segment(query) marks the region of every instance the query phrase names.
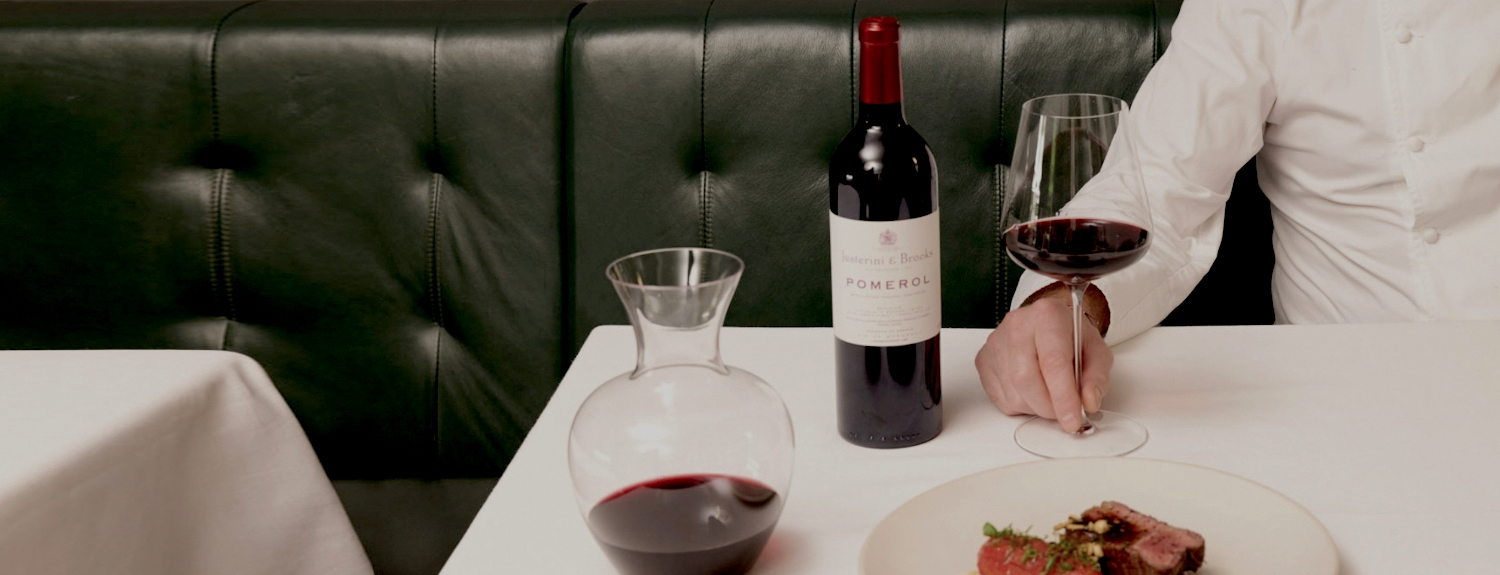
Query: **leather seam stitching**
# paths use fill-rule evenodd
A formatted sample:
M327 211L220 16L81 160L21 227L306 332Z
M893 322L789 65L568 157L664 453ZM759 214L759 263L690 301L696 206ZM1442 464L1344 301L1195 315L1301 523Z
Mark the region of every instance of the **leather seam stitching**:
M560 378L567 370L581 344L577 339L579 316L577 274L578 259L575 217L575 179L568 159L574 147L574 137L572 72L573 52L578 30L575 21L587 3L579 3L569 14L562 36L560 60L562 64L558 73L558 122L560 136L556 150L559 193L558 217L560 278L562 286L559 302L562 315L561 341L555 375Z
M436 169L446 169L446 162L441 161L442 156L439 135L438 96L439 48L443 25L440 21L434 28L430 74L431 137L431 161L437 158L439 165L428 166L433 170L430 185L430 203L428 227L429 304L437 327L434 348L432 388L428 395L426 409L430 427L429 432L433 447L434 464L442 462L441 414L439 395L443 336L446 330L442 296L442 286L439 273L439 248L443 175Z
M210 290L217 303L222 304L222 291L220 273L220 256L219 252L220 238L220 220L222 213L220 206L220 181L222 177L222 169L214 171L213 178L209 192L209 202L207 218L207 250Z
M1003 222L1004 190L1005 186L1002 180L1003 171L1001 165L997 162L994 169L994 206L995 222L993 226L993 233L995 249L995 261L997 268L995 292L995 322L997 326L1003 317L1001 310L1008 284L1008 266L1006 265L1003 241L1003 233L1001 229Z
M1001 46L999 100L999 111L997 115L997 136L1001 141L1001 157L996 159L994 175L996 195L994 211L993 227L997 286L995 290L994 319L997 325L1001 322L1005 314L1007 295L1009 289L1008 266L1003 240L1003 219L1005 184L1003 177L1007 172L1003 168L1005 144L1004 138L1005 82L1006 55L1007 51L1006 37L1008 32L1008 0L1001 11Z
M849 52L850 120L851 124L857 123L858 103L857 105L858 91L856 73L856 46L858 35L857 26L858 0L851 3L849 30L850 28Z
M704 14L703 22L700 67L700 187L700 238L702 247L713 248L711 199L712 193L711 177L709 172L706 127L706 76L708 65L708 38L709 20L714 0L710 0Z
M1153 65L1158 59L1161 52L1160 40L1161 38L1159 12L1158 6L1159 0L1153 0L1151 4L1152 12L1152 59Z
M209 232L210 241L209 264L211 290L219 297L226 313L225 319L232 322L237 320L237 312L233 297L230 257L230 232L228 222L228 185L230 176L228 167L215 168L214 187L210 194L210 207L213 229ZM254 0L229 11L215 23L209 49L209 69L212 145L217 153L222 153L221 115L218 76L218 46L224 25L234 14L263 0ZM229 329L227 323L220 344L220 349L228 349Z
M237 322L237 314L236 305L233 295L233 276L231 260L232 252L231 244L232 230L229 219L231 214L227 199L231 174L229 169L220 169L218 210L219 248L220 272L222 276L222 289L227 307L228 314L227 319Z
M430 200L428 229L429 304L434 315L434 321L440 328L445 328L439 268L439 255L438 250L442 185L442 174L434 170L429 188ZM431 67L431 98L430 105L432 113L431 154L437 158L441 158L441 153L438 124L438 48L441 24L434 34ZM429 166L429 168L437 168L441 166Z

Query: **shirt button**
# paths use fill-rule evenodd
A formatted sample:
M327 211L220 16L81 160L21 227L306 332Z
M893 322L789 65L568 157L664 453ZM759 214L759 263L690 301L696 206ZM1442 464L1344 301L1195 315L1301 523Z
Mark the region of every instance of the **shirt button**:
M1414 153L1423 151L1425 147L1425 142L1419 138L1414 137L1409 139L1408 144L1408 149Z
M1396 39L1399 43L1404 44L1408 43L1413 39L1413 35L1409 28L1405 26L1399 26L1396 32Z
M1440 234L1435 228L1425 228L1420 231L1420 236L1423 241L1428 244L1434 244L1438 242L1440 238Z

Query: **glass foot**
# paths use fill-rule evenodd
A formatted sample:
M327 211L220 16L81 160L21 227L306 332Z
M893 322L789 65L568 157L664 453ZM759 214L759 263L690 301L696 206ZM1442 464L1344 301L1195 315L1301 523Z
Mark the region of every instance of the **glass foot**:
M1094 427L1091 432L1076 434L1064 432L1056 421L1037 417L1030 419L1017 428L1014 435L1016 443L1023 449L1033 454L1046 458L1101 457L1125 455L1141 447L1148 438L1147 430L1134 420L1114 412L1102 411L1089 415Z

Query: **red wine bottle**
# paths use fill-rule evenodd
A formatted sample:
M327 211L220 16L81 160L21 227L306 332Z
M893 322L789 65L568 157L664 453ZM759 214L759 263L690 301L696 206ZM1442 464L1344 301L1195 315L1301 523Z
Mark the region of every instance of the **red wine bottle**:
M941 308L937 167L925 140L904 120L897 20L889 16L862 19L858 31L860 45L859 112L856 124L837 147L829 164L831 259L839 434L849 442L866 447L891 448L920 444L937 436L942 426L939 339Z

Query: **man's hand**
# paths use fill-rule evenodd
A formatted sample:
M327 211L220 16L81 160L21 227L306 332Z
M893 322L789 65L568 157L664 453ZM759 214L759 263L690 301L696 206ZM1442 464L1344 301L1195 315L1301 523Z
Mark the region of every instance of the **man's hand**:
M1073 326L1070 290L1060 282L1037 292L1018 308L1010 312L988 338L976 357L975 364L985 391L1001 411L1009 415L1032 414L1059 421L1064 430L1074 432L1081 426L1080 409L1096 412L1107 389L1114 356L1100 334L1108 329L1109 310L1102 292L1091 286L1084 296L1085 322L1082 330L1082 394L1073 380Z

